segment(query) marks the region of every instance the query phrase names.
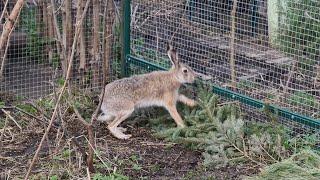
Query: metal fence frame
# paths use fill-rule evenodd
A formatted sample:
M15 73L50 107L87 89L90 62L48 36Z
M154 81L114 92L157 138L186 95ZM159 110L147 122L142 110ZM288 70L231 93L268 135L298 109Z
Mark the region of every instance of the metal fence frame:
M214 93L224 98L241 102L245 105L252 107L256 109L268 108L269 112L279 117L284 118L291 121L296 122L311 128L314 129L320 130L320 121L283 108L279 107L275 105L264 102L233 91L213 84L213 93ZM149 71L160 70L166 70L166 68L150 62L147 60L136 57L132 55L130 50L131 44L130 38L131 10L130 6L131 4L131 0L123 0L122 5L122 57L122 76L124 77L129 76L128 69L131 64L136 65L145 69Z

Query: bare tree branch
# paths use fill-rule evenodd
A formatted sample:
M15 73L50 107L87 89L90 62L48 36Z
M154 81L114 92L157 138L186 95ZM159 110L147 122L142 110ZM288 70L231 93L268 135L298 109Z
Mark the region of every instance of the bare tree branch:
M79 36L81 26L83 22L83 20L89 6L90 0L87 0L84 12L83 11L82 17L79 22L76 23L76 31L75 33L72 47L72 51L70 57L68 65L67 73L65 79L65 81L61 89L61 91L55 106L54 111L52 115L48 126L44 134L36 151L28 170L26 176L25 175L25 180L27 180L31 173L33 167L39 155L39 153L42 147L43 143L47 136L56 117L58 110L58 108L65 90L66 90L67 84L69 83L69 79L71 74L71 70L73 62L77 40Z

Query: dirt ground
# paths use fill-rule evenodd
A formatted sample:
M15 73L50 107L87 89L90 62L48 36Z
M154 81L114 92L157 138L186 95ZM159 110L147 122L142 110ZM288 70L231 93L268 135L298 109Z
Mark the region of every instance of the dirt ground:
M135 128L130 128L128 133L132 133L133 137L127 141L119 141L110 136L109 133L104 133L105 139L108 144L111 156L118 156L123 159L127 159L133 156L139 157L138 163L141 165L141 170L137 171L134 169L127 167L127 171L124 171L124 174L135 179L138 178L147 177L147 179L199 179L200 177L203 179L239 179L243 175L250 175L257 170L253 169L247 165L239 165L216 169L212 168L204 168L202 165L202 156L200 152L190 150L180 145L174 144L157 139L152 136L152 132L148 129L140 127L133 127Z
M170 143L153 137L150 129L133 125L124 125L133 136L130 140L118 140L111 136L103 124L96 125L96 145L97 149L95 161L96 173L106 174L115 172L133 179L240 179L242 175L252 175L258 171L257 167L252 167L248 164L242 164L215 169L214 167L206 168L202 165L202 157L201 152L191 150L186 148L181 145ZM58 124L51 131L49 137L43 147L37 164L33 170L31 177L35 179L51 178L55 175L61 179L80 179L88 177L85 170L85 162L81 156L79 148L71 143L70 137L62 137ZM27 122L23 119L18 123L24 128L20 130L13 122L8 122L7 130L11 132L3 136L0 154L1 159L0 164L1 173L0 179L8 176L14 179L18 179L24 176L30 162L44 132L44 125L34 120ZM83 128L79 127L75 121L70 121L66 127L76 138L80 144L85 144L85 141ZM80 145L84 148L87 147Z

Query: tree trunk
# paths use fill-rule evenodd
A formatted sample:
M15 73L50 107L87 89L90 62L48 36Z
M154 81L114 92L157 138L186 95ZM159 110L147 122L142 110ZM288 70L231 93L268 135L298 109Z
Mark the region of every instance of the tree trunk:
M47 11L47 4L46 0L42 1L44 2L41 2L38 8L42 15L41 14L41 18L42 16L40 23L44 23L43 24L43 30L38 32L43 32L43 36L46 37L48 37L49 31L48 33L49 27L48 29L49 23L49 19ZM42 26L38 25L40 26L37 26L41 28Z
M53 40L55 35L54 34L54 26L52 12L52 8L51 10L52 6L48 4L50 3L46 3L46 5L44 9L46 9L47 21L48 21L47 24L48 31L47 29L48 34L47 39L49 39L49 47L48 45L49 50L48 55L50 64L51 63L53 63L53 52L54 54L53 49L54 49L52 41Z
M78 48L78 54L80 58L79 61L79 66L78 70L79 76L80 84L83 85L86 83L85 80L85 73L87 72L86 65L86 50L85 37L85 33L84 29L86 28L81 28L80 30ZM76 19L77 17L77 22L79 21L83 12L84 6L84 2L82 1L78 1L77 4L77 12ZM82 26L85 27L85 25Z
M7 9L8 8L8 4L9 0L5 0L5 2L1 2L3 1L0 2L5 4L1 4L1 8L0 6L1 12L0 20L1 28L1 32L2 30L2 26L3 18L5 18L9 16Z
M80 33L79 52L80 56L79 71L79 72L81 71L85 71L86 65L86 58L85 41L85 34L83 29L85 28L81 28ZM78 8L77 13L77 19L80 19L80 17L83 12L84 5L83 1L78 1L77 10Z
M111 53L113 42L113 38L112 29L114 21L115 16L114 7L112 0L107 0L108 4L105 6L107 6L107 10L105 15L106 17L104 37L105 41L104 50L104 57L105 79L103 79L103 83L104 82L108 81L110 72L110 62L112 54Z
M46 33L47 28L46 27L47 23L46 19L47 17L43 14L45 10L44 8L45 6L45 0L41 1L43 2L38 2L38 4L36 8L35 7L35 12L36 24L37 32L41 34L40 35L45 37L47 32Z
M18 0L15 5L6 22L3 28L3 30L0 39L0 55L1 61L0 78L1 80L3 76L3 72L5 61L5 50L8 43L9 36L11 32L12 32L14 27L14 23L17 19L19 15L24 4L24 0Z
M55 44L56 48L58 54L62 69L63 73L63 75L65 75L65 71L66 67L65 68L65 63L64 63L68 57L66 57L67 52L66 54L65 46L63 42L63 38L60 32L60 31L57 18L55 3L55 0L50 0L49 11L50 15L52 18L52 30L54 39L56 39L56 41L54 41L54 46Z
M100 10L99 5L100 5L98 0L94 0L92 1L93 3L93 45L92 49L93 57L91 65L92 65L91 68L93 76L93 80L92 83L93 87L96 87L100 85L99 82L99 69L98 64L100 57L99 38L99 31L100 23L99 14Z
M63 44L65 48L65 57L62 62L62 67L64 75L65 77L66 73L66 67L68 67L68 60L71 52L72 38L72 25L71 6L71 0L65 0L64 3L64 11L65 11L63 16L64 21L63 22Z
M39 2L39 6L38 7L39 11L41 14L41 18L39 18L39 23L42 23L37 25L40 29L40 31L45 40L49 38L49 27L50 19L49 21L48 11L47 7L48 5L46 0L41 1L43 2ZM50 44L46 43L44 48L45 56L49 57L48 59L49 59L49 63L51 63L52 58L50 58L49 55L49 53L51 49ZM41 25L43 22L43 26Z

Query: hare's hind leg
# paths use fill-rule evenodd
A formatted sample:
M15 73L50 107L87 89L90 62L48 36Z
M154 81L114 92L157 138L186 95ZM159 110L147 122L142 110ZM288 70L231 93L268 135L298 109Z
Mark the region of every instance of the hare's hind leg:
M115 119L108 125L108 128L112 135L119 139L128 139L132 136L129 134L125 134L123 133L127 130L125 128L119 127L118 126L119 124L125 120L133 113L134 109L132 108L131 110L123 111L122 111L116 115Z

